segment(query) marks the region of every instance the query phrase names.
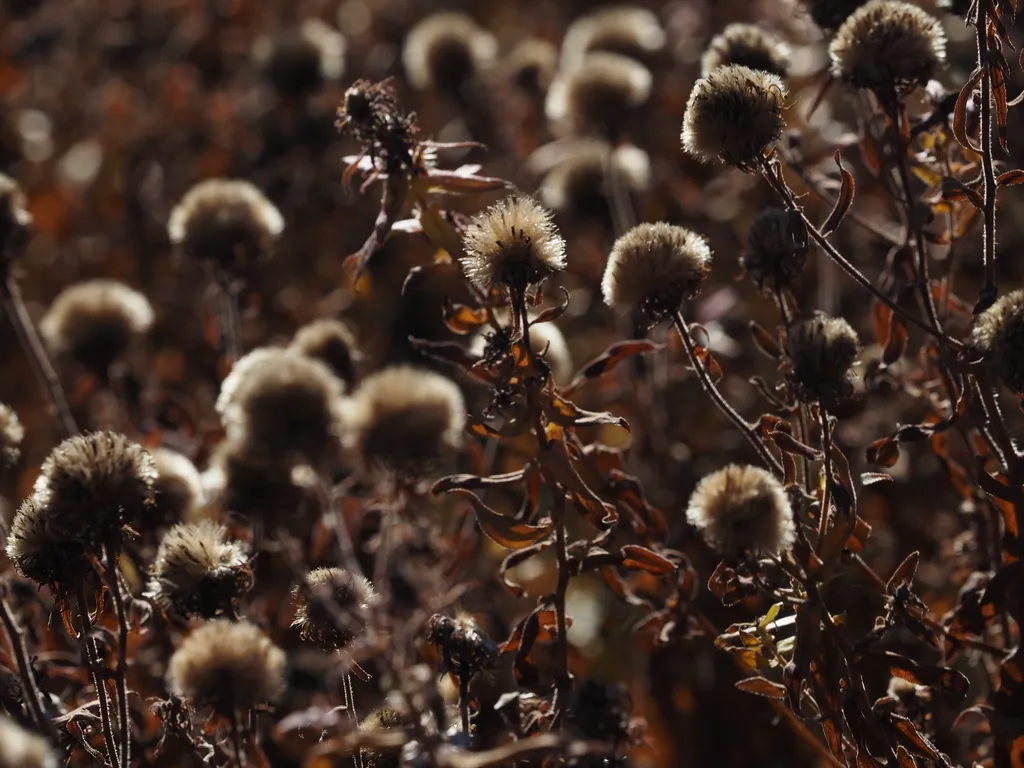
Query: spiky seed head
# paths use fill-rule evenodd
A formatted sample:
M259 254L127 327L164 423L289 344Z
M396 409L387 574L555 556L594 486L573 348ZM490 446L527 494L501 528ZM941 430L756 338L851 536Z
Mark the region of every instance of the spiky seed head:
M243 180L209 179L194 185L173 209L168 222L168 232L171 242L188 256L206 265L219 279L237 275L251 265L268 257L284 227L284 220L277 208L252 184Z
M770 207L758 213L748 231L748 252L741 257L741 264L747 274L760 289L770 292L788 289L803 272L807 259L807 245L798 241L793 228L793 221L790 213L780 208Z
M637 112L650 98L653 81L651 73L645 66L632 59L618 54L598 52L587 55L580 67L570 70L562 70L552 83L547 95L545 111L549 121L564 125L575 135L597 135L615 138L619 136Z
M203 520L196 523L182 523L171 528L161 541L153 566L146 596L167 613L182 618L197 616L208 620L222 615L234 616L238 601L253 587L253 576L246 546L238 541L227 539L227 528L211 520Z
M325 83L337 81L344 75L346 44L344 36L335 29L318 19L310 18L303 21L297 28L284 31L274 38L264 37L257 40L253 49L254 58L271 84L283 95L304 95L316 90Z
M608 259L602 284L602 290L606 304L621 313L639 312L655 322L672 316L684 302L697 294L710 269L712 254L707 241L701 236L685 228L665 223L644 223L634 227L616 240Z
M359 357L357 340L351 328L344 322L331 318L321 318L304 326L295 334L290 347L303 355L320 361L327 365L340 380L350 389L354 384L356 379L356 363Z
M403 44L402 59L407 79L414 88L421 90L431 88L454 95L459 94L463 87L481 72L490 67L497 53L497 43L494 37L466 14L451 12L440 12L427 17L416 24L409 32Z
M991 306L976 317L972 335L973 342L985 355L1004 384L1018 394L1024 394L1024 290L1016 290L1002 296Z
M363 577L339 568L318 568L308 572L303 585L296 586L293 592L296 604L296 612L292 625L299 633L303 640L319 645L323 650L332 651L347 647L366 626L366 614L375 597L371 583Z
M225 619L219 619L204 624L185 639L171 657L167 672L167 684L172 693L184 697L198 706L209 705L220 716L231 716L237 711L248 711L265 702L275 703L285 687L285 655L257 626L245 621L235 623Z
M554 45L545 40L537 38L528 38L517 44L501 62L499 68L505 82L509 82L521 91L533 95L542 95L546 93L556 73L558 64L558 52Z
M441 614L434 614L428 622L426 629L426 640L435 647L439 655L441 671L460 677L472 678L479 673L492 667L499 654L498 648L470 614L461 614L451 617Z
M787 43L773 33L757 25L744 23L733 23L726 26L723 31L712 39L701 59L702 72L705 76L715 69L728 65L741 65L751 69L763 71L785 78L788 72L790 60L790 49Z
M690 499L686 514L689 522L700 531L706 542L723 556L738 557L745 553L778 555L788 549L796 536L792 509L784 487L772 474L758 467L733 464L706 476L699 482Z
M13 519L6 544L6 553L19 575L51 589L60 597L75 593L91 575L91 567L86 547L82 542L67 537L51 525L48 508L41 504L35 496L30 496L20 506Z
M785 124L782 116L787 92L784 81L776 75L738 65L727 65L716 68L697 81L690 95L684 117L681 140L685 151L702 162L724 162L745 169L754 169L766 149L781 137Z
M475 215L466 229L464 240L466 255L461 261L465 274L480 290L488 292L493 288L504 289L514 296L521 295L531 286L540 282L552 273L565 269L565 244L552 219L551 213L527 196L511 196Z
M322 362L287 349L266 347L254 350L239 360L223 383L216 407L229 438L245 443L249 452L317 466L336 457L342 430L341 402L344 391L343 382Z
M636 146L625 144L614 147L604 140L584 138L572 141L566 148L563 156L545 175L541 184L540 195L542 203L556 211L570 213L577 217L609 220L613 190L609 189L609 179L614 178L631 193L640 193L649 189L651 181L651 168L648 154Z
M613 53L644 61L664 48L666 41L666 34L657 15L644 7L623 5L603 8L574 20L567 29L563 39L561 64L563 69L570 70L580 67L589 54L599 51Z
M20 458L21 452L21 447L24 437L24 430L18 417L14 410L5 404L0 403L0 472L14 466Z
M837 31L829 47L833 76L844 79L856 87L873 90L881 99L891 99L933 79L944 65L946 53L946 39L940 21L920 8L902 0L872 0L851 14Z
M4 715L0 715L0 768L57 768L63 762L43 738L24 729L13 720Z
M460 390L452 380L433 372L409 366L397 366L384 369L366 378L355 392L349 404L351 435L354 444L368 464L381 464L394 470L416 472L446 456L461 445L466 418L466 407Z
M564 335L553 321L530 325L530 343L536 355L544 355L554 380L558 384L564 385L569 383L575 372L570 349ZM471 352L485 359L496 359L507 351L509 341L511 337L511 314L506 311L498 311L495 318L500 322L501 330L492 330L479 333L474 336L470 345ZM531 322L536 318L531 317Z
M820 314L793 324L786 332L785 349L789 366L788 379L797 397L804 402L818 402L827 410L832 410L848 399L852 391L852 373L860 351L860 342L856 333L845 319Z
M151 450L156 476L154 482L155 511L154 518L159 524L170 525L195 518L205 503L204 494L200 475L194 464L185 456L175 451L162 447Z
M869 0L803 0L803 4L809 12L814 22L822 29L828 31L837 30L852 13L865 4Z
M133 342L145 334L153 324L154 312L147 298L139 292L116 280L98 279L75 284L65 289L55 298L41 322L39 330L48 348L55 354L67 356L98 376L106 377L111 365L125 354Z
M376 710L366 717L358 728L365 732L383 732L403 729L412 724L412 718L388 705ZM364 768L398 768L401 764L400 754L396 752L381 752L369 749L361 749L360 756Z

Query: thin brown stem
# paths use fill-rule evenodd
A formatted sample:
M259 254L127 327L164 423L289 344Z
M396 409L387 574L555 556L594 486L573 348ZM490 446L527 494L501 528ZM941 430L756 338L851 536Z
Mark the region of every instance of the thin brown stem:
M459 678L459 705L462 729L468 738L470 734L469 680L469 676L463 673Z
M232 741L235 753L236 764L238 768L244 768L245 764L242 735L239 723L238 713L236 708L232 707L230 718L230 724Z
M109 765L113 768L118 768L119 764L110 713L110 708L106 686L106 674L101 664L99 652L92 634L92 624L84 587L81 587L76 595L81 631L81 641L96 692L100 710L102 731L104 736L104 749Z
M242 357L243 351L241 322L238 306L238 294L229 284L218 283L217 288L221 335L224 354L229 363L233 364Z
M984 227L983 257L984 281L979 303L984 304L993 301L996 295L995 266L996 204L997 183L995 175L992 142L992 112L991 108L992 88L991 72L988 60L988 2L977 2L978 15L976 22L978 66L982 69L980 115L981 150L984 184L983 193Z
M572 683L569 668L568 626L566 604L570 577L565 526L565 501L564 492L555 485L552 509L552 522L556 534L557 580L554 596L557 629L555 682L558 711L556 716L560 717L567 704L566 700Z
M831 492L829 492L832 482L832 458L831 454L832 444L832 435L831 424L827 413L819 405L819 422L822 433L821 437L824 465L825 479L825 495L820 511L817 544L819 552L825 539L829 517Z
M131 720L128 701L127 670L129 629L126 612L117 573L117 556L115 548L108 546L106 575L110 592L112 596L119 628L118 645L118 661L115 675L120 733L119 752L122 768L129 768L131 758Z
M42 695L36 683L25 644L24 633L5 598L0 595L0 618L4 626L18 666L27 707L39 731L47 735L51 742L56 743L56 734L52 724L44 710Z

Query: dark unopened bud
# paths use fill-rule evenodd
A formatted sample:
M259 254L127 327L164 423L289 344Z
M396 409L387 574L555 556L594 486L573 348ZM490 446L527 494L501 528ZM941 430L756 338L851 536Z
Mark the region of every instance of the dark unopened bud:
M629 58L618 54L598 52L589 54L578 68L562 71L555 79L548 93L545 109L548 119L556 123L564 124L574 135L594 135L618 137L636 113L649 99L652 88L652 75L645 66Z
M15 465L20 457L21 453L21 445L24 438L24 430L15 412L7 405L0 403L0 472Z
M409 83L416 89L433 88L451 94L458 94L467 83L490 66L496 54L497 44L493 36L468 16L460 13L442 12L427 17L416 24L407 35L402 49L402 60Z
M682 143L686 152L704 162L720 161L746 169L755 168L767 148L780 138L785 124L782 117L787 91L782 79L773 74L736 65L726 65L713 70L696 82L689 98L683 122Z
M40 324L40 332L49 349L57 355L66 355L97 376L105 377L113 363L123 356L132 344L149 330L154 320L153 309L144 295L117 281L100 279L76 284L62 291L54 300Z
M741 263L746 273L760 289L770 292L788 289L803 272L807 259L807 249L805 245L797 242L790 213L780 208L767 208L756 216L748 232L748 253L741 257Z
M63 762L43 738L27 731L5 715L0 715L0 768L58 768Z
M356 338L349 326L339 320L324 318L312 322L304 326L296 333L291 345L292 349L308 357L316 359L326 364L349 389L354 385L356 377L356 362L359 356Z
M274 38L260 38L254 46L253 55L267 78L282 95L303 95L319 88L325 83L337 81L344 75L346 45L344 37L337 31L318 19L313 18L303 21L298 28L284 31Z
M467 615L460 615L453 618L440 614L435 614L429 621L427 627L427 641L435 646L440 657L441 671L459 677L471 678L480 672L492 667L498 656L498 648L490 638L480 628L475 620Z
M650 159L645 152L637 147L626 144L615 147L600 139L579 139L568 145L563 155L545 175L541 185L540 196L543 203L558 212L571 213L574 217L610 220L611 202L614 198L616 184L630 193L642 193L650 187L651 179Z
M814 22L823 30L830 31L838 29L849 16L860 7L866 4L867 0L803 0L803 4L808 10Z
M730 465L703 478L692 493L686 515L689 522L700 531L707 543L722 555L736 558L745 552L778 555L790 547L796 535L792 509L784 487L771 473L754 466Z
M151 452L156 473L154 484L155 510L154 518L162 526L190 520L196 517L204 504L204 494L199 473L195 466L188 458L181 454L166 448L157 448Z
M1024 290L1016 290L1001 297L989 308L977 316L972 334L974 343L985 355L1004 384L1016 393L1024 395Z
M297 586L293 592L297 607L292 626L297 629L303 640L319 645L323 650L332 651L347 647L366 626L366 614L375 597L372 585L364 577L352 574L342 568L316 568L307 575L303 585Z
M788 72L790 56L789 46L775 34L757 25L741 23L734 23L725 27L723 31L712 39L702 58L702 74L706 75L713 70L725 65L741 65L751 69L764 71L785 78Z
M613 53L633 58L639 61L646 61L665 46L666 34L657 16L648 9L637 6L612 6L598 10L574 20L567 29L562 43L562 68L573 69L580 67L588 54L599 51Z
M558 61L558 50L548 41L537 38L529 38L519 43L501 62L500 69L505 80L527 94L542 95L546 93L556 73Z
M800 400L807 403L818 402L827 410L833 410L849 398L852 393L852 372L860 351L860 344L856 332L844 319L817 315L792 325L787 331L785 348L790 368L788 379L795 393Z
M712 255L707 242L704 238L685 228L665 223L644 223L636 226L616 241L609 257L602 284L604 299L609 306L622 313L640 312L656 322L671 316L680 309L682 303L696 295L709 271Z

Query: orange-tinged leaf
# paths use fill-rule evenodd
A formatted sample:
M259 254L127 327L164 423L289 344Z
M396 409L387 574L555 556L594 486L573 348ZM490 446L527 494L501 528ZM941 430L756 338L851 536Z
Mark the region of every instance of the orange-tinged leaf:
M840 152L837 148L834 153L834 159L839 169L841 176L841 185L840 192L833 209L821 228L821 234L826 237L834 232L839 226L852 204L854 198L855 184L852 174L843 167Z
M551 533L551 525L536 526L514 520L489 508L472 492L462 489L453 489L451 493L459 495L467 499L473 507L482 531L491 539L505 548L514 550L526 548L540 541Z
M756 676L736 682L735 687L739 690L756 695L765 697L781 701L785 699L786 694L786 690L784 686L759 676Z
M488 321L487 311L482 308L473 308L466 305L455 303L446 297L443 304L442 313L443 319L447 327L453 332L460 335L465 335L477 330Z
M645 571L657 576L667 575L675 572L677 567L675 563L663 556L647 548L637 545L627 545L622 547L621 552L624 557L622 565L627 568Z
M622 362L634 356L644 354L662 349L664 345L648 340L619 341L611 345L606 351L590 362L577 374L565 391L567 395L587 381L601 376L614 368Z

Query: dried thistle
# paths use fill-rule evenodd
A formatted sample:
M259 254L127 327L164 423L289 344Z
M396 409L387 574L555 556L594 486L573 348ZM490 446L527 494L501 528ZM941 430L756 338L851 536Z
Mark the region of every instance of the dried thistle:
M302 96L316 90L326 83L340 80L345 70L346 40L340 32L316 18L310 18L303 21L296 29L286 30L273 38L263 37L254 44L253 57L275 89L285 96L296 95Z
M371 83L365 80L359 80L346 90L343 103L338 110L337 128L340 132L349 134L364 145L364 150L373 162L375 167L379 164L390 174L402 168L411 168L418 129L415 115L402 112L389 82Z
M347 647L366 626L366 613L375 598L373 587L367 579L340 568L318 568L308 572L303 585L296 587L293 592L297 607L292 627L297 629L303 640L316 644L326 651L333 651Z
M350 389L356 382L356 364L360 356L355 335L350 327L342 321L330 318L322 318L314 321L302 327L295 335L290 348L310 358L316 359L327 365L342 382Z
M562 45L562 69L570 70L581 66L589 54L598 51L613 53L643 61L664 48L666 41L666 34L657 16L648 9L638 6L623 6L605 7L574 20L565 32Z
M34 497L30 496L20 506L13 519L6 544L6 553L19 575L49 588L60 598L74 593L91 577L92 567L87 555L90 551L83 542L66 537L54 529L49 518L49 510Z
M991 306L976 317L972 335L973 342L985 355L1004 384L1018 394L1024 394L1024 290L1016 290L1001 297Z
M785 124L782 115L787 91L784 82L776 75L735 65L728 65L714 69L696 83L689 98L683 122L682 143L684 150L702 162L720 161L748 170L757 166L767 148L780 138Z
M24 438L24 430L16 413L7 405L0 403L0 472L14 466L20 458L21 452L21 445Z
M453 618L440 614L434 614L427 623L426 640L438 650L442 672L451 674L458 678L468 680L479 673L492 667L498 656L498 648L481 628L473 617L467 614L459 614Z
M146 596L167 613L185 618L195 616L210 619L223 615L235 616L238 601L252 588L254 581L247 549L241 542L227 540L225 527L210 520L175 525L162 539L152 569Z
M497 50L497 43L493 36L470 17L462 13L439 12L420 20L409 32L403 44L402 59L407 79L414 88L421 90L431 88L451 94L459 94L463 87L478 74L491 66Z
M785 489L771 473L754 466L730 465L702 478L691 496L686 514L689 522L699 530L708 544L725 557L738 557L745 552L778 555L790 547L795 537L795 527L792 510Z
M202 625L184 640L171 657L167 670L167 685L173 694L184 697L198 706L209 705L219 716L234 717L236 711L251 710L261 703L276 701L284 689L285 654L256 626L245 621L234 623L225 619L218 619Z
M712 71L720 67L730 65L740 65L751 69L763 71L785 78L788 72L790 60L790 48L783 40L773 33L754 24L734 23L725 27L723 31L712 39L701 59L702 75L706 76Z
M703 237L685 228L665 223L645 223L636 226L616 241L609 256L602 284L605 303L620 313L638 312L657 322L670 317L679 310L682 303L696 295L709 271L712 255L707 242Z
M771 207L760 212L755 218L748 232L748 252L741 257L741 264L746 273L761 290L772 292L789 289L804 270L807 259L807 246L798 242L793 230L793 221L789 212L779 208Z
M941 22L921 9L902 0L872 0L848 17L837 32L829 47L833 74L857 87L873 90L882 100L889 100L934 78L944 64L946 41Z
M403 729L411 724L411 717L389 706L385 706L376 710L366 717L360 725L360 730L366 732L384 732ZM364 768L398 768L401 764L400 754L396 752L381 752L369 749L361 749L360 755Z
M816 315L808 319L793 324L787 331L785 346L789 367L788 380L798 398L805 403L819 402L826 410L832 410L850 397L852 390L852 372L860 351L860 343L856 333L845 319Z
M0 715L0 768L56 768L64 762L43 738L27 731L5 715Z
M626 144L615 147L603 140L591 139L577 139L567 146L564 156L546 174L541 184L540 197L543 204L558 212L566 212L578 217L608 219L611 199L616 192L610 186L616 182L632 194L647 191L651 183L651 165L647 153L637 147Z
M551 214L529 197L509 197L473 217L465 233L464 240L466 255L461 261L465 274L481 291L488 292L493 288L505 289L513 297L521 297L529 287L540 282L552 273L565 269L565 244L552 220Z
M563 70L555 79L548 92L545 109L549 121L564 124L574 135L598 135L616 137L622 132L637 110L647 102L651 94L653 79L650 71L643 65L629 58L618 54L597 52L589 54L579 67L571 70Z
M40 333L48 348L55 354L67 356L101 378L105 378L112 364L124 355L132 344L149 330L154 320L154 312L148 300L144 295L122 283L112 280L98 279L75 284L62 291L54 300L40 323Z
M518 43L499 65L499 69L504 80L527 94L542 95L546 93L556 74L558 63L558 52L554 45L547 41L537 38L529 38Z
M200 475L194 464L186 456L163 447L152 450L151 454L156 472L154 483L155 513L153 517L161 524L167 525L189 520L195 517L202 508L205 502Z

